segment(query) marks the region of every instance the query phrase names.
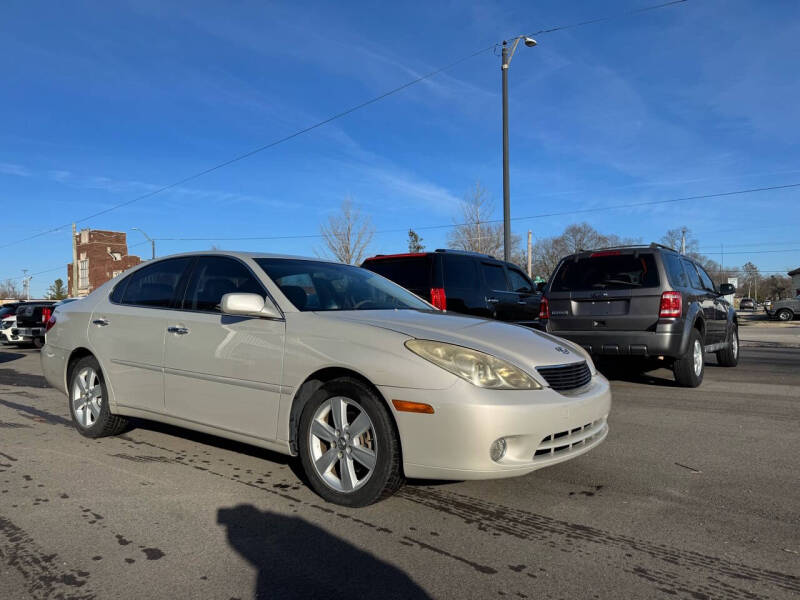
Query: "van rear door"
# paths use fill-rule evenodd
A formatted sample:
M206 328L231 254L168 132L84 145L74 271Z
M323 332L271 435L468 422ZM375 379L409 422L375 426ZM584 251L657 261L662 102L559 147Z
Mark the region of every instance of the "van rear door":
M654 253L637 250L611 250L576 255L563 260L558 267L552 280L547 294L550 305L549 331L644 331L654 327L658 321L661 292L659 271Z

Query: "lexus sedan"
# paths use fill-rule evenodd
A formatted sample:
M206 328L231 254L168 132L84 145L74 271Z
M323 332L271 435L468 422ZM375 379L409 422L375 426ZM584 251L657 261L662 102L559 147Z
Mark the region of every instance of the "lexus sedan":
M81 301L61 306L49 320L41 366L49 383L66 393L73 422L79 433L94 438L123 432L129 416L161 421L298 456L312 488L327 501L349 506L365 506L395 492L407 477L464 480L517 476L579 456L605 439L611 399L608 384L581 347L522 326L442 312L396 284L366 269L320 260L241 252L207 252L177 255L144 263L107 283Z

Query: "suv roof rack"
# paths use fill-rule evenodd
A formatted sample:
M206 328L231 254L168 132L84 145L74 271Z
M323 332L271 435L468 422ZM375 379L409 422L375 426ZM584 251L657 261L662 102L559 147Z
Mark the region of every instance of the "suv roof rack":
M489 258L494 260L498 260L493 256L488 254L471 251L452 249L436 249L435 252L440 253L446 253L464 255L471 256L475 256Z
M679 252L673 248L663 244L653 242L649 244L622 244L604 247L593 248L589 249L580 248L576 253L592 252L619 249L630 249L649 248L653 249L658 248L675 252Z

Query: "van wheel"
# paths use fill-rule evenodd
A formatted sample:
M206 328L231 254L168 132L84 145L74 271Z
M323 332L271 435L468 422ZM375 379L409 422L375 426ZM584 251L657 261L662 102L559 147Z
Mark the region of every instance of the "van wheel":
M673 366L675 380L681 387L697 387L702 383L704 372L704 366L705 352L702 338L700 332L696 329L692 329L687 350L683 355L675 360Z
M727 348L716 352L717 361L719 365L726 367L733 367L737 366L739 357L739 349L738 326L734 324L731 331L730 342Z
M69 396L69 407L74 426L84 437L95 438L118 434L125 430L129 421L123 417L111 413L109 408L107 391L103 375L98 362L93 356L86 356L78 361L72 368L68 390Z
M400 440L390 413L384 401L364 383L351 377L342 377L326 383L312 397L304 407L299 424L299 452L302 466L312 488L327 502L353 507L366 506L391 495L404 484L401 465Z

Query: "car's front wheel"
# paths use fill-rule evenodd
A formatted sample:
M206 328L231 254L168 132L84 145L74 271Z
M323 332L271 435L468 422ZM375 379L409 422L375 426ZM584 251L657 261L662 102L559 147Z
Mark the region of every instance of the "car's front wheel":
M704 374L704 365L705 353L702 336L697 329L692 329L687 350L683 355L676 359L673 365L673 370L675 379L678 384L683 387L698 387L702 382Z
M128 421L123 417L111 413L108 402L108 396L104 377L98 361L92 356L87 356L77 361L71 370L70 381L68 390L70 413L74 424L79 433L90 438L97 438L121 433L127 427Z
M783 321L789 321L793 319L793 314L791 310L787 309L782 309L777 312L777 316L778 320Z
M385 403L371 388L355 378L343 377L326 383L312 397L304 407L299 424L299 450L302 466L312 488L327 501L345 506L358 507L368 505L394 493L403 483L400 442L392 417Z

